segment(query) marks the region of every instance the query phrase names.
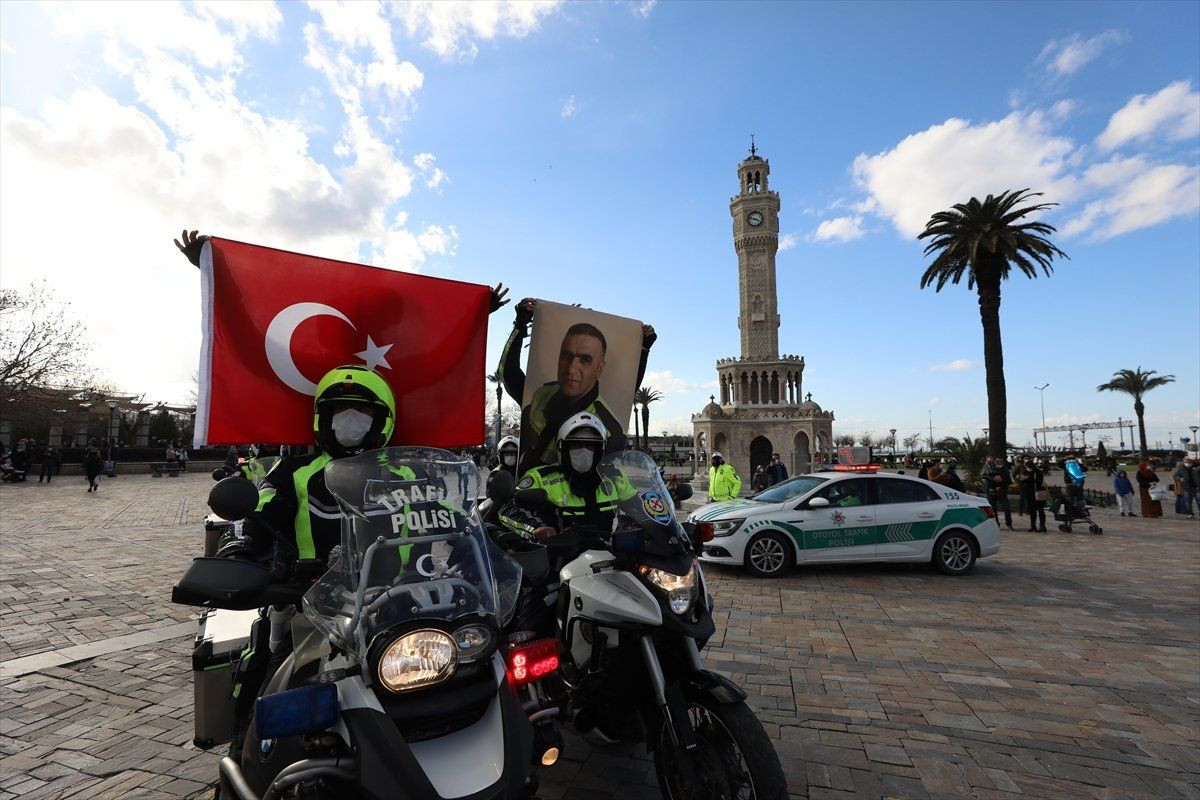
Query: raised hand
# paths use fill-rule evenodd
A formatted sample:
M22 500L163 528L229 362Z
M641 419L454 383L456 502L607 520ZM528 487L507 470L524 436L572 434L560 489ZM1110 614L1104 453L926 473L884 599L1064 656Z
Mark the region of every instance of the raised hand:
M490 308L489 313L493 313L511 301L505 298L509 291L501 282L491 289L490 298Z
M178 239L173 240L175 245L195 267L200 267L200 258L203 244L211 238L209 235L200 235L198 230L194 230L189 233L185 228L181 234L182 242Z

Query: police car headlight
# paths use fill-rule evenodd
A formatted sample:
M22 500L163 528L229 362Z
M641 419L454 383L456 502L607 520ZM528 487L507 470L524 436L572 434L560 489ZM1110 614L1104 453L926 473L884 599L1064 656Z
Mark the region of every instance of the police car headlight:
M639 573L646 581L666 594L671 610L678 615L686 614L690 609L697 596L699 583L697 567L694 558L690 568L686 575L679 575L643 565L639 569Z
M714 530L713 534L714 538L728 537L735 533L746 519L743 518L739 519L732 519L713 522Z
M455 639L441 630L423 629L403 635L388 645L380 657L376 671L380 683L390 691L401 692L434 685L447 679L455 672L459 652Z

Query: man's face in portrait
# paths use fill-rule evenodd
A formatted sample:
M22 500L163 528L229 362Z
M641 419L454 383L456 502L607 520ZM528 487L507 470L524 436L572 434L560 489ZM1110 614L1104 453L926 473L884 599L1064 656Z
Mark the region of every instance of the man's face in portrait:
M586 334L573 334L565 337L561 345L557 376L560 392L568 399L575 400L589 393L599 380L605 366L603 345L596 337Z

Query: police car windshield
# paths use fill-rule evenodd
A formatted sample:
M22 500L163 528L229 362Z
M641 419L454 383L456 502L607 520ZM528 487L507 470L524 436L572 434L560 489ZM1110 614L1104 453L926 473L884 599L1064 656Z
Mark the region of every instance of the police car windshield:
M779 483L749 498L758 502L771 503L779 503L786 502L806 494L827 480L827 479L813 476L799 476Z
M341 548L331 558L330 569L304 598L309 617L347 650L361 650L376 631L417 619L450 620L470 614L507 617L519 588L520 571L514 562L489 544L475 508L482 493L482 479L474 463L450 452L431 448L388 448L330 462L325 469L325 482L342 510Z

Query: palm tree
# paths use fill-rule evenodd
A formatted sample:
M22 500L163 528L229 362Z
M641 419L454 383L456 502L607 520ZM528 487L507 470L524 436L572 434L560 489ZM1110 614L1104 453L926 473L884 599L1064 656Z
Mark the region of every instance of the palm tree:
M649 451L649 412L648 405L661 399L661 393L652 388L646 387L639 387L635 393L634 398L635 409L638 404L641 404L641 430L643 438L645 450ZM635 413L635 426L637 421Z
M985 460L989 454L989 437L983 437L973 440L968 434L961 439L947 437L937 442L936 446L939 451L946 453L948 457L956 461L959 468L964 472L965 482L969 487L977 488L977 481L983 470Z
M1097 387L1097 391L1118 391L1128 394L1134 398L1134 410L1137 417L1139 433L1141 458L1145 461L1148 457L1144 418L1144 405L1142 401L1144 394L1153 389L1175 381L1175 375L1157 375L1155 370L1142 370L1140 366L1135 370L1122 369L1114 373L1112 380Z
M921 278L921 289L933 284L939 292L947 282L958 284L966 275L968 288L977 290L983 333L991 455L1003 457L1006 440L1007 410L1000 323L1001 285L1014 266L1029 278L1037 277L1039 267L1048 277L1052 272L1051 262L1054 257L1069 257L1045 237L1057 229L1045 223L1017 221L1057 205L1053 203L1039 203L1018 207L1020 203L1042 195L1023 189L989 196L982 202L973 197L965 204L956 204L949 210L935 213L917 239L933 238L924 251L926 255L937 254Z

